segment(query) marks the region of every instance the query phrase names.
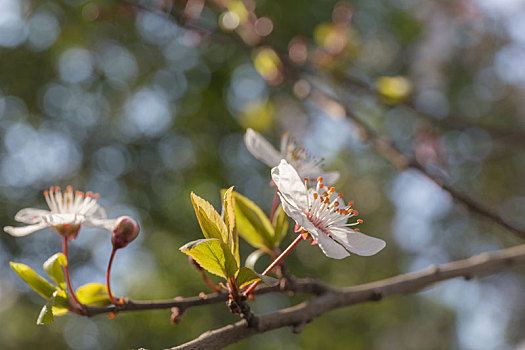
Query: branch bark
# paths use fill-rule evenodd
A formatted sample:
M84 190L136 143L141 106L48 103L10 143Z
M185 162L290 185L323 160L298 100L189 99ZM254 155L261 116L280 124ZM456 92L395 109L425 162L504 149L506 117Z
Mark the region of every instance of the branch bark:
M114 306L101 307L85 306L84 311L85 316L90 317L102 314L114 312L144 311L148 310L169 309L175 307L185 311L189 308L219 303L228 301L228 293L224 292L220 293L202 294L198 296L184 298L180 297L164 300L147 300L141 301L126 299L118 307ZM295 293L318 295L323 293L330 288L315 279L307 278L302 279L291 279L286 289L279 285L271 286L264 286L257 289L252 293L255 295L259 295L287 291Z
M245 320L214 330L207 331L194 340L172 348L174 350L220 349L254 335L285 327L291 327L296 332L317 317L331 310L370 301L378 301L386 297L413 293L438 282L463 276L466 280L514 265L525 264L525 245L518 246L489 253L485 253L466 259L430 267L422 271L400 275L390 278L357 286L340 289L328 289L317 297L309 301L269 314L257 317L254 327L248 327Z

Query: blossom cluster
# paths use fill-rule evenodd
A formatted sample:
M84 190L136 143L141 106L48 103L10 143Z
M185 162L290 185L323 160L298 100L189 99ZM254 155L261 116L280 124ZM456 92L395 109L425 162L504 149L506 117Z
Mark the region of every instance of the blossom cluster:
M333 184L339 177L339 172L323 172L321 166L322 161L309 155L306 150L289 137L287 133L283 135L281 142L281 153L277 152L260 134L250 129L245 133L245 142L249 151L256 157L272 167L271 174L273 182L277 188L282 207L286 214L295 221L299 229L308 233L328 257L339 259L349 256L349 252L364 256L374 255L387 245L383 240L360 233L358 229L350 228L362 222L360 218L352 223L346 223L349 219L357 216L358 212L352 208L353 202L344 203L342 199L343 195L335 191L335 187L328 187L324 184ZM308 188L308 184L313 178L317 185L313 188Z
M361 233L355 226L363 222L353 207L353 202L343 202L343 195L330 186L340 178L338 171L326 172L322 169L323 160L311 155L285 132L282 138L279 152L256 131L248 129L245 135L246 148L257 158L271 167L271 185L276 188L272 209L269 217L253 202L235 191L233 186L223 191L222 212L217 212L211 204L194 193L190 196L204 238L184 244L179 250L187 255L202 275L205 282L217 293L226 288L230 296L229 306L233 313L243 313L244 301L261 281L272 279L267 276L301 240L311 239L313 245L317 245L328 258L341 259L353 253L364 256L374 255L386 246L383 240ZM15 215L15 220L27 225L18 227L6 226L3 231L17 237L25 236L46 228L54 229L62 241L63 253L57 253L43 265L57 285L52 285L43 279L35 278L35 273L24 265L12 263L13 269L29 284L49 301L42 311L38 322L48 320L45 315L57 315L64 310L86 315L86 305L103 302L112 305L117 312L124 305L122 299L113 297L110 286L110 272L115 252L125 247L137 237L140 229L135 220L126 216L110 220L103 207L98 204L98 193L76 191L69 185L64 192L57 185L43 192L49 209L24 208ZM78 288L82 291L78 298L71 285L68 263L68 242L77 238L82 226L100 227L112 233L111 240L113 247L108 265L105 286L96 283ZM253 270L254 263L242 267L239 252L239 235L257 249L255 261L261 252L272 255L273 261L260 275ZM298 235L290 246L280 253L279 244L288 231L288 217L295 221L295 231ZM226 282L216 286L207 277L205 271L224 278ZM44 292L41 287L42 282L47 286Z

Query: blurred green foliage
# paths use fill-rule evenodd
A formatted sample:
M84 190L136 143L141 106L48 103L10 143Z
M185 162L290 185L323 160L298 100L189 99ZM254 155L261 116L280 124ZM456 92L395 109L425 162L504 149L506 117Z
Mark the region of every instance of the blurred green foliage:
M139 300L196 295L207 288L178 247L202 236L189 198L192 191L220 208L220 189L232 186L268 213L273 199L269 169L250 155L242 142L245 127L257 128L277 144L281 132L288 131L318 157L325 157L326 169L343 173L336 187L354 201L364 220L362 231L387 240L387 248L375 257L364 258L354 255L342 261L328 260L319 249L302 243L287 259L289 270L296 276L313 276L333 286L356 285L520 242L497 225L471 214L415 171L399 172L366 144L360 142L353 124L341 117L341 105L312 96L308 82L284 68L283 57L346 104L370 126L462 192L490 208L517 227L524 228L525 190L523 63L525 40L520 26L525 10L519 3L509 8L488 0L433 2L412 0L294 1L281 2L260 0L214 2L34 0L4 0L0 2L0 202L2 225L14 225L13 215L23 207L45 208L41 190L54 184L99 192L110 217L129 214L141 222L142 234L116 257L112 282L115 294ZM245 340L230 349L480 349L508 349L525 341L521 331L525 326L524 282L523 267L478 280L447 282L416 295L393 298L334 311L308 324L298 336L286 328ZM44 302L11 271L8 261L24 263L43 275L42 262L60 250L60 241L54 232L44 231L19 239L3 234L0 239L0 314L4 321L0 331L0 348L82 349L165 348L185 342L206 331L239 320L223 304L190 309L179 324L169 324L170 310L118 314L112 321L101 315L90 319L68 314L43 327L34 323ZM102 281L111 248L109 233L84 228L70 247L73 286ZM252 303L256 313L270 312L304 301L302 296L266 295ZM386 77L401 79L412 87L401 96L388 85L389 102L375 92L376 84ZM269 35L254 35L253 16L242 22L242 8L272 21ZM183 19L188 4L205 5L195 18ZM254 249L242 240L239 251L242 262ZM266 256L256 263L260 273L269 262ZM221 14L229 11L232 22L221 23ZM236 15L240 24L227 32L220 27L235 24ZM283 249L294 238L290 235L280 244ZM261 23L260 33L270 28Z

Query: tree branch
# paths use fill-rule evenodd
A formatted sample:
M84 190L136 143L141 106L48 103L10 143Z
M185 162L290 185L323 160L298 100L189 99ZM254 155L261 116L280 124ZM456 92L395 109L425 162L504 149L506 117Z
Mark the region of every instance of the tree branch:
M116 306L98 307L86 306L84 315L90 317L106 313L116 312L139 311L165 309L176 307L186 311L188 308L225 302L228 300L228 293L222 293L218 293L202 294L198 296L190 297L186 298L178 297L172 299L162 300L150 300L140 301L125 299L123 303ZM315 279L307 278L303 279L292 279L287 289L283 289L280 285L270 286L264 286L256 289L253 293L255 295L260 295L285 291L289 291L295 293L320 295L330 288Z
M361 80L353 78L342 73L341 75L331 75L334 80L345 85L360 89L370 96L374 97L377 101L387 108L391 109L402 106L411 110L420 117L433 123L452 129L461 130L474 127L480 127L486 130L495 140L509 143L515 145L516 143L525 146L525 134L519 130L510 130L507 128L503 128L497 125L491 125L475 123L449 115L438 120L434 116L422 111L418 108L413 100L402 101L394 105L389 105L382 102L382 95L378 90L369 84ZM312 73L311 69L304 70Z
M167 309L175 307L185 310L192 307L214 304L221 302L226 302L228 299L228 293L223 292L219 293L202 294L198 296L184 298L180 297L164 300L150 300L140 301L125 299L123 303L116 306L100 307L86 306L85 311L85 315L89 317L101 314L113 312L139 311L150 310ZM266 286L256 290L254 294L266 294L280 291L279 286Z
M313 88L312 94L316 94L335 101L344 106L346 117L353 122L359 133L360 137L363 142L368 142L388 161L400 170L412 168L417 170L444 190L448 192L456 201L464 205L470 210L485 218L490 220L512 232L521 239L525 239L525 231L518 229L507 222L492 210L486 208L462 193L450 186L426 169L426 167L415 159L408 156L398 149L392 141L385 137L379 135L367 125L346 106L337 99L329 95L310 81Z
M248 327L245 320L214 330L206 332L190 342L171 348L175 350L219 349L254 335L285 327L290 327L297 332L315 318L331 310L369 301L378 301L386 297L413 293L438 282L462 276L468 280L476 276L482 275L511 266L525 263L525 245L518 246L489 253L485 253L466 259L430 267L422 271L400 275L387 279L361 285L339 289L328 289L317 297L309 301L269 314L257 317L254 327Z

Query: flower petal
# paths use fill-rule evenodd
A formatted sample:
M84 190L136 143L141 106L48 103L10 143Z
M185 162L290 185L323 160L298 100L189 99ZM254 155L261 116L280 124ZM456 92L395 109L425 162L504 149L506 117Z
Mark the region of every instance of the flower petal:
M17 212L15 216L15 220L22 223L30 224L34 224L38 223L42 221L42 217L51 213L50 211L46 210L31 208L26 208Z
M105 209L97 203L85 213L87 219L88 218L102 220L107 219L107 215Z
M297 208L294 203L290 203L283 197L281 193L278 193L280 198L282 207L286 214L295 221L296 221L297 225L302 226L307 225L307 221L309 224L309 222L301 209Z
M90 227L100 227L112 232L115 227L116 221L117 223L117 219L103 219L91 218L87 218L85 222L84 223L85 226Z
M307 189L304 182L299 176L296 170L283 158L277 167L272 168L271 175L274 182L282 196L285 200L301 210L307 210Z
M348 228L337 227L329 229L333 238L339 242L347 249L351 252L363 256L370 256L376 254L386 246L386 242L380 239L357 232Z
M310 181L315 182L318 177L322 177L324 185L331 185L335 183L339 179L340 175L339 171L327 172L323 172L319 166L309 167L308 164L302 164L302 166L296 170L304 177Z
M337 171L331 171L333 172L329 172L321 173L320 176L323 177L324 183L328 185L334 184L339 179L340 175L341 174Z
M285 202L281 195L281 200L283 209L289 217L296 221L297 225L301 226L306 231L310 233L313 238L318 244L324 254L331 258L338 259L344 258L350 255L343 246L334 241L316 227L314 226L312 222L308 220L305 214L300 210Z
M281 138L280 149L281 154L282 158L285 158L288 151L288 142L290 137L289 136L289 132L284 132Z
M41 222L33 225L24 226L20 227L16 227L8 226L4 227L4 231L9 234L16 237L20 237L28 235L37 231L45 228L49 226L48 224L42 221Z
M317 231L317 234L313 234L313 231L308 231L314 238L325 255L328 257L336 259L341 259L346 257L350 255L345 248L322 232Z
M282 158L281 154L260 134L252 129L248 128L245 134L244 138L246 146L251 154L256 158L260 160L270 167L276 166Z
M69 224L70 225L77 225L82 224L85 220L85 216L80 214L68 213L53 213L43 217L43 221L45 222L50 226L56 226Z

